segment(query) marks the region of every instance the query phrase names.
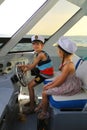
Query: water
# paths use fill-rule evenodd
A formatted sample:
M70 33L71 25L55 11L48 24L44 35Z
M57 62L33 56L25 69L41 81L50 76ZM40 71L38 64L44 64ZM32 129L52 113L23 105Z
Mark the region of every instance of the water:
M68 36L69 38L77 44L78 48L76 52L77 55L81 57L86 57L87 55L87 51L86 53L87 49L87 36ZM51 57L58 57L56 48L54 47L53 46L54 43L49 43L51 44L45 44L44 50L48 52ZM28 43L23 44L19 43L21 44L17 44L17 46L16 46L11 50L14 51L12 50L17 51L17 50L20 51L21 50L26 51L28 48L28 50L32 50L32 45Z
M86 57L87 57L87 36L69 36L69 38L77 44L78 48L76 52L77 55L83 58Z
M69 38L77 44L82 44L83 47L85 43L87 48L87 36L69 36Z

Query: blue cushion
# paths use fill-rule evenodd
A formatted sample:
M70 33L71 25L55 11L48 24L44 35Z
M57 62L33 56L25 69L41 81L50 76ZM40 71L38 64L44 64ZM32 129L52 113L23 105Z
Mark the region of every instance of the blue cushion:
M51 105L52 106L59 109L70 108L83 108L87 101L86 97L85 99L76 99L72 100L74 99L70 100L64 100L60 101L62 100L56 101L54 100L52 96L49 96L49 101Z

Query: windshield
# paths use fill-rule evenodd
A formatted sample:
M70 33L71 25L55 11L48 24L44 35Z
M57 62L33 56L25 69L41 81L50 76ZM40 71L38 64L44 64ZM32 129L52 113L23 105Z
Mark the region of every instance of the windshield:
M55 2L54 6L49 9L46 14L30 28L29 29L30 25L27 27L25 23L26 23L26 21L30 19L31 20L32 15L45 3L47 2L51 3L49 1L45 0L37 0L37 3L36 0L31 1L27 0L5 0L0 6L0 44L0 48L1 48L6 44L7 44L9 40L16 34L16 37L16 39L20 37L20 41L19 39L17 43L15 42L17 41L13 39L14 41L14 46L10 49L9 50L10 52L17 51L31 51L32 49L31 40L31 36L35 34L38 34L43 35L46 41L51 37L58 31L60 30L63 25L77 13L80 9L80 7L74 4L73 4L66 0L59 0L56 2ZM87 21L87 17L85 16L84 16L72 27L63 35L71 36L75 36L73 35L80 36L84 36L87 34L87 30L85 28ZM23 29L23 25L25 25L27 29L27 33L25 33L21 38L19 35L17 38L18 32L22 27ZM37 14L35 17L36 21L37 19ZM30 22L32 22L31 21L27 21ZM83 24L84 21L84 26ZM9 47L10 48L10 45Z

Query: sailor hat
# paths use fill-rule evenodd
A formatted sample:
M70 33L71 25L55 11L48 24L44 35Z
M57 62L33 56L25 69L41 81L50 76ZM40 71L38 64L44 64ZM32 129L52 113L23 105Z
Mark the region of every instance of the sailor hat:
M44 43L44 38L41 36L39 35L35 35L31 37L31 42L38 41L42 41L40 42Z
M57 44L53 45L55 46L59 46L58 45L64 50L67 52L72 54L73 53L77 50L77 48L76 44L67 37L62 37L58 40Z

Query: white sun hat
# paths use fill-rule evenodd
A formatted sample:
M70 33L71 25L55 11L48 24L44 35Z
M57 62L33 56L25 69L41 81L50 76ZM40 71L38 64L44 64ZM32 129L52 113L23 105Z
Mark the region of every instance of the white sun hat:
M58 46L58 45L64 50L67 52L73 54L71 53L76 53L74 52L78 49L77 48L76 44L67 37L60 37L60 38L57 43L56 45Z
M40 41L44 43L44 38L42 36L38 35L35 35L31 37L31 42L36 41Z

